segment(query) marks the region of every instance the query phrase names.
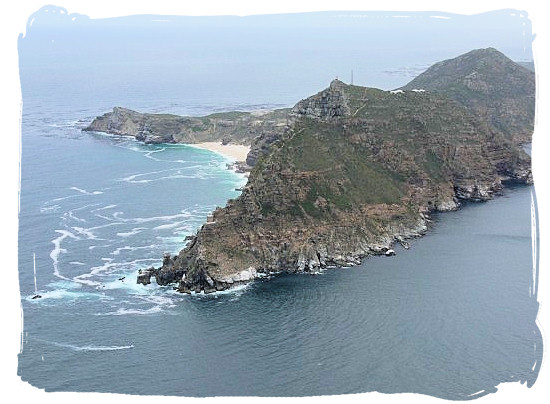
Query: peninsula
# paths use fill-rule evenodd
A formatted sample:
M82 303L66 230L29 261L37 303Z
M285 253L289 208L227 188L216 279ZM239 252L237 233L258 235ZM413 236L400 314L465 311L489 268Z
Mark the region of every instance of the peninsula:
M131 136L146 142L172 142L193 143L209 141L247 145L251 147L245 163L251 172L241 195L216 210L176 256L165 255L162 267L141 270L137 282L147 284L153 276L160 285L175 283L180 292L212 292L225 289L268 273L315 271L325 267L355 265L369 255L389 253L393 244L422 235L427 230L431 212L457 210L461 200L486 201L499 194L507 182L532 183L531 161L520 145L530 141L534 123L535 75L493 48L476 50L433 66L401 89L390 91L352 85L334 79L325 90L297 103L293 108L260 113L234 112L194 118L139 113L120 108L95 119L87 129Z

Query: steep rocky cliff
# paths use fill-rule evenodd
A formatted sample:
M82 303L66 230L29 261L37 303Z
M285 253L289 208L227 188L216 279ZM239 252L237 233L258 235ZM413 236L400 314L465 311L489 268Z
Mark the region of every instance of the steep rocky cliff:
M535 101L535 73L527 68L516 63L494 48L474 50L458 57L437 63L402 88L403 90L422 89L440 93L459 102L472 110L475 115L483 117L504 134L518 143L530 142L534 127Z
M222 290L236 283L249 281L263 273L278 271L312 271L331 265L354 265L368 255L385 253L394 242L417 236L426 231L430 212L457 209L460 199L488 200L502 189L503 181L531 182L530 158L500 131L463 105L437 93L406 91L396 93L345 84L336 79L323 91L296 104L289 114L289 124L280 138L271 144L268 152L259 158L240 197L213 212L213 221L204 225L176 257L166 257L162 268L142 274L142 279L154 275L161 283L178 282L181 292Z

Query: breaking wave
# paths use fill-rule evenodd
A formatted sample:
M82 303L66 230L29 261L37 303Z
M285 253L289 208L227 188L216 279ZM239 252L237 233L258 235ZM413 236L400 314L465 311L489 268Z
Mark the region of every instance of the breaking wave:
M66 348L70 349L74 351L86 352L91 351L114 351L130 349L134 348L134 344L126 345L122 345L118 346L118 345L111 346L91 345L79 346L75 345L44 340L38 339L40 341L45 342L58 347L62 348Z

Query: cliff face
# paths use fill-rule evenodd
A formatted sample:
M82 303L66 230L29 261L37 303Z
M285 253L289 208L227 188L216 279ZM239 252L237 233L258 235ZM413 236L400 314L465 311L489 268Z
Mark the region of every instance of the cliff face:
M202 117L185 117L167 114L155 114L141 113L120 107L114 107L113 111L96 118L83 130L101 132L123 136L131 136L146 143L183 143L190 144L211 141L239 144L251 145L251 151L247 159L247 164L253 166L260 155L266 152L268 145L277 140L285 129L287 122L288 109L282 109L265 112L241 112L237 111L213 114Z
M484 118L509 138L518 143L530 142L534 127L535 101L535 73L509 59L505 55L493 48L475 50L455 58L437 63L402 88L403 90L422 89L443 94L471 109L474 114Z
M459 103L436 93L407 91L396 93L345 84L336 80L325 90L300 102L291 110L289 124L285 131L258 160L241 195L213 213L214 222L205 224L178 256L166 258L163 267L155 271L158 280L178 281L181 292L220 290L272 271L312 271L330 265L354 265L367 255L385 253L394 243L426 232L429 212L457 209L460 199L487 200L500 191L504 180L531 182L530 158L500 131Z

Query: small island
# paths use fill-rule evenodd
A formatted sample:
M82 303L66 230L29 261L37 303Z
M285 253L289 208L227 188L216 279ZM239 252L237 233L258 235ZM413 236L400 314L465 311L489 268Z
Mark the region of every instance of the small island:
M258 112L230 112L198 117L181 117L172 115L144 114L118 107L93 121L86 130L130 136L147 143L188 143L212 142L250 146L250 151L240 168L251 172L240 197L228 201L225 207L216 209L196 234L187 238L187 245L176 255L164 254L162 267L139 270L138 283L148 284L153 276L160 285L176 284L179 291L187 293L220 291L273 272L315 272L324 267L356 265L370 255L394 255L393 245L424 234L428 228L431 213L458 209L462 201L486 201L499 194L507 183L532 183L531 161L521 145L530 142L534 123L535 99L535 74L492 48L475 50L453 59L437 63L402 88L391 91L346 84L336 78L326 89L297 103L293 108Z

